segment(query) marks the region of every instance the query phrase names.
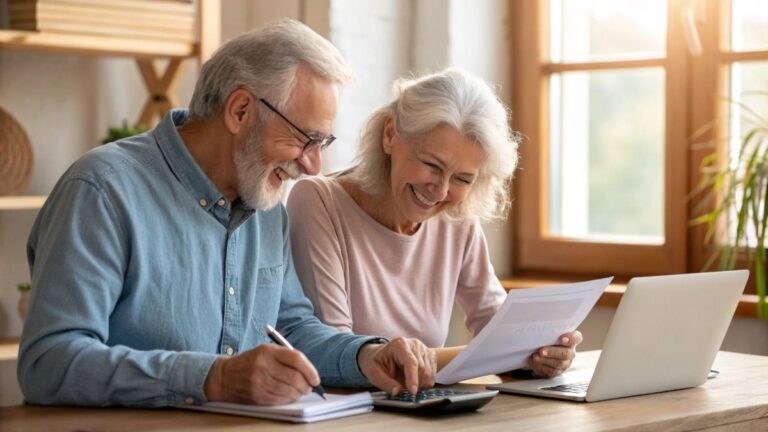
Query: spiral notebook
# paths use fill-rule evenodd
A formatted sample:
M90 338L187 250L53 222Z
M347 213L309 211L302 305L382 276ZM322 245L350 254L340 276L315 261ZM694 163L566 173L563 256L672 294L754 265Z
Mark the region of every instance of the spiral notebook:
M326 393L326 400L314 393L310 393L302 397L296 402L288 404L271 406L262 406L221 402L210 402L200 405L184 405L179 408L233 415L245 416L287 421L297 423L307 423L367 413L373 409L373 401L370 392L361 392L348 395L330 394Z

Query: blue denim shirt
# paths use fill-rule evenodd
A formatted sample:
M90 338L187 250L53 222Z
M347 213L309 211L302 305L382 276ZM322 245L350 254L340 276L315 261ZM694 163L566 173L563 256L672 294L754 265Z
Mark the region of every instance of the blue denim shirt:
M170 111L154 131L93 149L73 165L58 182L38 216L28 239L28 257L32 278L32 293L27 321L22 334L17 376L27 401L40 404L111 405L158 407L205 401L203 383L216 356L239 353L270 341L264 331L266 323L273 325L313 362L326 386L370 385L357 366L357 351L368 338L336 331L317 320L297 278L291 256L287 217L283 206L255 212L240 201L229 202L197 165L175 129L188 119L186 110Z

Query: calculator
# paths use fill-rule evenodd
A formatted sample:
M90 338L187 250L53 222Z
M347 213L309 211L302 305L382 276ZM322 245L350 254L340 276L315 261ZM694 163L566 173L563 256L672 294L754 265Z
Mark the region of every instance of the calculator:
M482 407L492 400L499 392L495 390L471 390L456 388L434 388L420 391L414 395L405 390L396 395L390 395L384 392L373 393L374 405L377 409L394 410L416 414L435 414L473 411Z

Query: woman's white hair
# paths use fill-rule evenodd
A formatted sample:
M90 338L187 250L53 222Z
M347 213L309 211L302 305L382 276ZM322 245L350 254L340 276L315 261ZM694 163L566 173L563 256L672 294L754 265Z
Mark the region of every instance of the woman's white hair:
M484 221L505 218L510 205L509 187L518 159L517 151L521 136L510 129L508 110L487 83L465 71L455 68L449 68L441 72L412 79L401 79L394 84L396 96L394 101L376 111L368 120L362 131L360 147L356 159L357 165L350 175L366 193L377 194L386 191L390 186L391 158L383 151L382 140L385 121L389 118L393 118L397 134L407 139L425 135L441 124L449 125L478 145L487 156L466 198L459 204L442 213L443 218L456 221L474 218Z
M264 98L279 109L284 109L294 86L296 71L300 64L306 65L317 75L338 85L347 84L353 78L338 50L328 41L303 24L289 19L283 19L265 27L244 34L222 45L203 66L190 102L190 115L194 118L209 119L221 113L230 94L239 88L246 88L258 98Z

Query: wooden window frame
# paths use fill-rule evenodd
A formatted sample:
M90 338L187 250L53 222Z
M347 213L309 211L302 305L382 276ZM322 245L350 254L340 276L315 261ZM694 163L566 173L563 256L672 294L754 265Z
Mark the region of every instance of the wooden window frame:
M553 64L548 61L547 1L531 0L514 0L511 5L512 19L513 127L526 137L520 149L520 167L514 185L513 228L513 269L516 275L545 273L578 274L610 274L621 276L679 273L687 270L688 226L689 154L688 123L677 119L687 119L687 93L688 57L680 20L671 18L679 16L680 2L671 0L667 41L667 57L663 59L569 64ZM664 241L663 245L640 245L592 242L547 236L547 212L548 84L548 76L553 73L571 70L602 70L656 65L665 67L665 143L664 158L665 192Z

